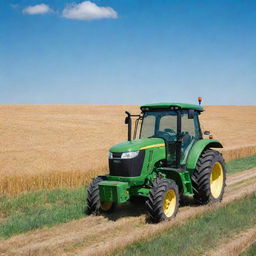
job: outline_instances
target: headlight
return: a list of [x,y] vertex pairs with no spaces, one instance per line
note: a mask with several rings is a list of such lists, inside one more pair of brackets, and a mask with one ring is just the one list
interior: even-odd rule
[[129,159],[137,157],[139,153],[139,151],[135,151],[133,152],[128,152],[122,153],[121,158],[124,159]]
[[109,159],[113,159],[113,153],[111,152],[109,152]]

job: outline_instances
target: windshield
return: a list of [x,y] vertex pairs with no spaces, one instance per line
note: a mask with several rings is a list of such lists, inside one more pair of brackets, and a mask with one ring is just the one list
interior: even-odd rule
[[177,112],[173,111],[156,111],[154,112],[145,112],[143,118],[141,129],[140,138],[156,137],[160,137],[165,139],[167,142],[176,141],[177,133]]

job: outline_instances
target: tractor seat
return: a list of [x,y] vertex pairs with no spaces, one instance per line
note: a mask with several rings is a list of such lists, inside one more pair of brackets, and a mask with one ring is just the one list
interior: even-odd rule
[[182,145],[182,149],[185,150],[190,144],[192,140],[192,136],[190,136],[188,132],[184,132],[183,135],[184,133]]

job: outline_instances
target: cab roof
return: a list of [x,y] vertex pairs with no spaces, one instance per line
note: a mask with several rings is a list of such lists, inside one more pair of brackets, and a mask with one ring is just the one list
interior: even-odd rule
[[147,111],[157,109],[173,109],[193,109],[201,112],[205,110],[201,107],[201,106],[193,104],[179,103],[156,103],[154,104],[149,104],[143,105],[139,108],[143,111]]

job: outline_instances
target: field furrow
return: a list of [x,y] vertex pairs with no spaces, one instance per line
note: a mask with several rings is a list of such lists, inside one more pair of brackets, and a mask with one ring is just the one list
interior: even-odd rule
[[254,168],[251,169],[246,171],[239,172],[228,176],[227,178],[226,185],[229,186],[230,186],[238,182],[242,181],[246,179],[254,178],[256,175],[256,169]]
[[227,182],[228,186],[222,203],[209,206],[199,206],[201,207],[190,206],[182,207],[177,216],[173,221],[153,225],[146,222],[145,208],[141,205],[136,206],[129,204],[122,205],[112,215],[98,216],[91,216],[64,224],[53,227],[30,232],[24,234],[18,235],[6,240],[2,240],[0,246],[0,251],[1,255],[71,255],[75,254],[84,255],[100,255],[110,253],[117,248],[121,248],[133,242],[159,232],[169,227],[183,222],[190,218],[212,210],[217,207],[220,207],[236,199],[238,199],[256,191],[255,176],[256,178],[256,168],[236,174],[228,176]]
[[256,242],[256,226],[253,227],[238,234],[230,239],[225,239],[221,245],[213,250],[209,252],[207,252],[207,256],[215,256],[224,255],[235,256],[239,255],[255,242]]

